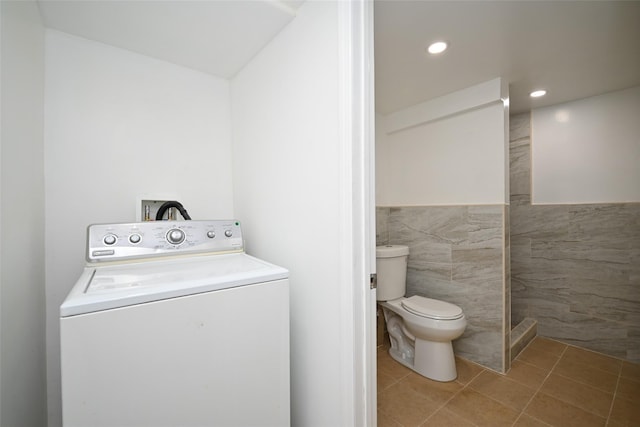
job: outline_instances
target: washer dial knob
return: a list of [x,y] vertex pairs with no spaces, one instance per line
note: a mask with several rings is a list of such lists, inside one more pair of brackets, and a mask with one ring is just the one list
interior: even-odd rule
[[208,237],[212,239],[216,236],[214,231],[208,231],[207,234]]
[[107,234],[103,239],[103,243],[110,246],[116,243],[117,239],[117,237],[116,236],[112,234]]
[[176,245],[178,245],[185,241],[185,234],[182,230],[178,229],[172,229],[167,232],[166,239],[169,243]]
[[129,239],[130,243],[134,244],[138,244],[141,240],[141,236],[139,234],[135,233],[129,236]]
[[231,237],[233,235],[232,230],[228,229],[224,232],[224,233],[226,237]]

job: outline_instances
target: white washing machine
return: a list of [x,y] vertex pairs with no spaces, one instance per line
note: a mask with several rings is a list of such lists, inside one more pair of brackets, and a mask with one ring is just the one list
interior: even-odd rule
[[141,223],[92,225],[88,228],[87,266],[60,309],[63,424],[67,427],[256,426],[288,426],[290,421],[289,346],[289,298],[288,271],[248,255],[244,252],[241,228],[238,221],[162,221]]

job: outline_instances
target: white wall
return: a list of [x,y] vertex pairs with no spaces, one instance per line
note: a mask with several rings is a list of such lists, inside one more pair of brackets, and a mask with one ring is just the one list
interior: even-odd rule
[[35,2],[25,1],[16,2],[2,1],[0,5],[1,28],[1,71],[0,198],[0,337],[0,426],[40,427],[46,424],[46,400],[44,290],[44,206],[43,139],[44,32]]
[[532,110],[532,203],[537,204],[614,203],[640,202],[640,86],[545,108]]
[[49,402],[49,427],[60,425],[59,306],[79,275],[84,262],[85,230],[89,223],[135,221],[135,206],[138,196],[146,194],[175,194],[195,219],[228,218],[234,215],[232,193],[229,83],[225,80],[119,49],[53,31],[46,32],[45,140],[46,224],[47,369]]
[[388,163],[390,156],[389,152],[391,147],[387,139],[388,135],[384,123],[386,118],[382,114],[376,113],[375,134],[375,204],[380,207],[384,201],[386,204],[387,195],[392,195],[392,190],[390,186],[390,180],[386,178],[390,175]]
[[506,85],[499,78],[424,103],[386,116],[380,116],[376,141],[377,163],[376,192],[376,205],[381,206],[494,204],[508,203],[508,176],[506,150],[507,142],[505,106],[502,100],[508,97]]
[[352,350],[347,346],[354,346],[352,304],[343,297],[358,285],[350,278],[345,278],[344,271],[351,267],[353,253],[343,243],[348,231],[342,221],[348,217],[351,207],[350,186],[351,170],[347,160],[354,141],[348,135],[343,138],[341,120],[347,116],[341,85],[341,74],[346,66],[341,60],[341,52],[348,49],[340,38],[342,4],[338,2],[306,2],[299,10],[296,19],[287,27],[246,67],[232,80],[232,107],[234,143],[234,195],[236,214],[243,220],[248,252],[290,269],[291,295],[291,368],[292,426],[327,426],[354,425],[354,401],[354,394],[364,392],[353,388],[354,362]]

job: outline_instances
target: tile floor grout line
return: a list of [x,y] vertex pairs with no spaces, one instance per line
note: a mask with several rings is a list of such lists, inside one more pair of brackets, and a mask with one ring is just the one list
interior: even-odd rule
[[[552,375],[574,382],[578,385],[604,393],[611,397],[611,403],[607,415],[605,416],[592,412],[588,409],[583,409],[561,398],[556,399],[587,412],[604,420],[605,426],[612,426],[613,420],[611,419],[614,409],[615,402],[618,395],[623,396],[619,391],[620,386],[625,365],[625,361],[609,355],[602,355],[608,358],[618,359],[623,363],[618,364],[616,380],[613,390],[610,388],[606,390],[594,385],[569,376],[563,375],[555,371],[561,363],[573,363],[575,354],[572,349],[584,350],[596,354],[601,354],[593,350],[585,349],[565,343],[561,343],[565,346],[559,352],[548,350],[544,347],[535,350],[556,356],[556,359],[543,377],[538,386],[531,387],[529,385],[513,379],[514,382],[529,387],[533,392],[532,396],[528,400],[513,422],[512,427],[524,421],[528,418],[545,426],[554,427],[554,425],[542,420],[536,416],[529,414],[525,412],[536,398],[542,395],[548,395],[540,390],[549,382]],[[449,416],[455,415],[472,426],[478,427],[475,421],[470,420],[451,409],[447,408],[447,405],[466,391],[476,391],[472,385],[475,380],[484,373],[493,371],[480,365],[462,358],[459,358],[479,367],[481,369],[474,375],[470,376],[466,383],[457,382],[461,387],[438,405],[433,412],[420,422],[421,426],[434,419],[435,414],[440,412],[446,409]],[[594,369],[594,375],[597,371],[611,375],[616,375],[611,369],[603,369],[605,365],[599,364],[597,359],[592,363],[588,363],[589,358],[584,360],[575,360],[575,363]],[[382,390],[377,394],[385,393],[389,388],[396,386],[410,376],[410,371],[399,377],[392,376],[392,381]],[[383,412],[398,426],[407,427],[401,423],[388,413]],[[519,360],[520,363],[541,369],[536,365],[526,361]],[[499,400],[477,391],[493,401],[502,404]],[[528,343],[525,349],[530,348],[532,343]],[[632,381],[637,382],[634,377]]]
[[[394,386],[398,384],[404,379],[410,375],[409,371],[402,376],[396,379],[396,377],[391,377],[395,380],[382,390],[377,390],[377,395],[384,392]],[[385,412],[386,411],[381,411],[387,416],[391,418],[394,422],[403,427],[405,427],[405,425],[403,424],[395,418],[390,414]],[[378,408],[375,409],[378,413],[381,410]],[[376,358],[378,357],[377,355]]]
[[[554,372],[561,359],[570,348],[576,348],[582,351],[579,347],[568,345],[567,343],[567,347],[563,350],[558,359],[545,378],[542,384],[543,385],[552,374],[578,384],[598,391],[604,393],[612,395],[612,400],[609,413],[605,418],[600,414],[587,409],[578,407],[573,403],[559,397],[554,397],[557,399],[572,406],[576,407],[592,415],[605,419],[605,424],[608,424],[610,415],[611,415],[618,385],[621,377],[622,369],[622,363],[619,365],[616,383],[613,392],[569,376],[564,375],[560,373]],[[587,363],[575,361],[575,363],[592,368],[603,373],[614,375],[611,371],[599,368]],[[599,354],[597,352],[587,349],[590,353]],[[541,387],[536,392],[537,395],[540,391]],[[614,358],[613,357],[606,355],[603,356]]]
[[[420,424],[422,426],[432,418],[435,414],[441,410],[451,401],[464,390],[468,387],[470,383],[484,372],[487,368],[483,368],[478,374],[474,376],[465,384],[459,383],[463,386],[456,392],[439,407]],[[477,424],[463,417],[460,417],[467,421],[475,427],[479,426]],[[462,359],[466,361],[463,357]],[[475,362],[470,362],[473,363]]]
[[[579,380],[558,373],[554,373],[555,369],[568,349],[571,347],[579,348],[567,344],[567,348],[564,349],[558,358],[558,360],[550,370],[549,373],[545,378],[540,386],[523,410],[523,413],[537,394],[541,392],[540,390],[552,374],[556,375],[563,378],[594,389],[603,393],[612,394],[612,401],[610,408],[609,414],[605,417],[589,410],[579,408],[595,416],[605,419],[605,425],[608,425],[612,411],[615,398],[622,371],[622,364],[619,366],[616,384],[613,394],[606,390]],[[585,366],[590,366],[599,371],[602,372],[613,374],[612,372],[598,368],[589,364],[581,362],[575,362]],[[557,399],[570,405],[575,406],[574,404],[558,397]],[[593,353],[598,353],[591,350],[588,350]],[[542,421],[535,417],[534,418],[538,421]],[[528,362],[521,362],[524,363]]]
[[[398,384],[408,377],[410,376],[412,371],[409,371],[395,381],[391,384],[386,387],[382,392],[383,392]],[[384,411],[381,411],[387,416],[393,420],[396,423],[402,427],[407,427],[402,423],[391,414]],[[428,418],[421,422],[421,425],[425,423],[428,419]],[[380,411],[379,407],[375,410]],[[394,360],[395,363],[400,363],[398,362]]]
[[621,378],[623,368],[623,364],[621,364],[618,371],[618,376],[612,399],[607,417],[606,419],[605,426],[608,426],[612,415],[615,402]]
[[[583,362],[584,361],[576,361],[573,363],[580,363],[580,364],[589,366],[594,369],[601,372],[613,374],[614,373],[610,370],[601,368],[592,364]],[[623,362],[623,361],[612,356],[600,354],[601,355],[610,358],[619,362]],[[586,349],[578,349],[580,350],[584,350],[590,352],[590,353],[599,354],[599,353]],[[620,363],[620,366],[618,370],[618,374],[619,372],[620,374],[623,363]]]
[[[614,359],[619,361],[623,363],[628,360],[627,359],[620,356],[616,356],[608,354],[603,353],[599,351],[590,349],[591,348],[581,347],[579,346],[574,344],[568,343],[561,341],[557,341],[571,348],[575,348],[575,349],[588,352],[593,354],[596,355]],[[553,340],[557,340],[559,339],[549,338],[547,339]]]
[[[559,373],[554,373],[554,375],[556,375],[562,378],[572,381],[581,385],[589,387],[599,391],[602,392],[609,394],[613,394],[615,391],[615,387],[613,392],[611,392],[603,388],[598,387],[593,385],[579,380]],[[619,378],[619,375],[616,381],[616,388],[620,377]]]
[[[468,385],[470,390],[480,394],[485,397],[507,408],[512,409],[519,412],[518,417],[514,420],[513,427],[524,413],[524,411],[530,402],[537,393],[539,389],[535,391],[532,397],[523,408],[522,410],[518,410],[504,403],[493,397],[474,389],[470,387],[471,381]],[[548,426],[553,427],[549,424],[532,416],[531,417],[539,421]],[[509,379],[505,377],[505,378],[518,384],[525,386],[522,384],[517,381]],[[480,375],[479,373],[474,379]],[[463,389],[467,387],[465,386]],[[545,379],[546,382],[546,376]]]
[[[494,372],[489,369],[482,367],[479,373],[474,376],[458,391],[451,397],[440,407],[432,414],[420,424],[422,425],[428,421],[437,412],[443,408],[459,394],[460,394],[467,388],[501,405],[503,405],[509,408],[514,409],[509,406],[490,396],[475,390],[471,385],[473,381],[485,372]],[[522,416],[525,410],[538,392],[539,392],[545,382],[551,374],[551,372],[559,362],[566,349],[566,347],[558,357],[558,361],[556,362],[540,385],[535,391],[531,398],[519,413],[518,416],[512,425],[515,425]],[[549,424],[535,417],[530,416],[548,426],[553,427]],[[474,422],[462,417],[467,421],[477,427],[478,425]],[[525,385],[514,380],[510,380],[518,384]],[[535,367],[536,366],[526,362],[522,362]]]
[[555,427],[553,425],[541,420],[540,419],[528,414],[525,414],[523,410],[516,419],[512,425],[512,427],[517,425],[518,421],[522,418],[523,415],[525,415],[529,417],[546,426],[551,427]]
[[387,390],[393,386],[397,384],[405,378],[410,375],[411,372],[407,372],[402,376],[396,379],[396,377],[389,374],[385,374],[390,377],[394,380],[384,388],[385,389],[379,390],[376,386],[376,390],[377,394],[378,394]]
[[[557,360],[551,368],[532,396],[527,403],[523,408],[519,416],[514,422],[511,426],[514,426],[522,416],[535,398],[551,375],[551,374],[555,368],[560,362],[568,347],[565,347],[560,354]],[[545,421],[539,419],[539,418],[526,414],[529,416],[548,425]]]

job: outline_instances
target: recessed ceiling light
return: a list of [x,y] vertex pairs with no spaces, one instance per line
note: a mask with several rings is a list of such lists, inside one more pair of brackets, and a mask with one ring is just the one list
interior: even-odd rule
[[535,98],[544,96],[546,94],[546,90],[542,90],[542,89],[540,90],[536,90],[530,93],[530,97]]
[[438,54],[444,52],[447,48],[448,46],[446,42],[442,41],[437,41],[439,42],[435,42],[430,45],[429,46],[427,50],[430,54]]

